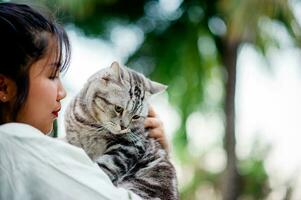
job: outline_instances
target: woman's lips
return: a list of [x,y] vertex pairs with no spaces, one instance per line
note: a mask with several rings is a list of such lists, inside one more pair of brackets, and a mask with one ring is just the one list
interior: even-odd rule
[[58,117],[58,114],[60,110],[60,108],[57,110],[52,112],[53,115],[55,115],[55,117]]

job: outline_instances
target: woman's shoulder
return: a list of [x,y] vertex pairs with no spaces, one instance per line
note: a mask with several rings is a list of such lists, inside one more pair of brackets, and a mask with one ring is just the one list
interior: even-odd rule
[[[89,158],[82,149],[78,148],[56,139],[45,135],[35,128],[25,124],[15,123],[0,125],[0,183],[14,183],[18,182],[18,188],[7,184],[7,190],[0,190],[0,194],[0,199],[18,199],[18,198],[7,198],[25,191],[28,195],[32,195],[34,189],[35,199],[52,199],[54,193],[59,197],[55,199],[70,199],[70,191],[73,191],[72,197],[78,197],[78,199],[128,199],[129,194],[134,199],[140,199],[138,196],[124,189],[116,188],[112,183],[107,175],[94,163]],[[34,183],[34,187],[27,183]],[[6,198],[2,198],[4,195]]]
[[34,127],[27,124],[21,123],[7,123],[0,126],[0,148],[4,145],[8,145],[12,148],[17,148],[32,149],[36,150],[40,154],[49,154],[49,156],[53,156],[50,150],[61,150],[60,156],[66,153],[74,152],[82,154],[83,150],[67,143],[61,140],[56,139],[51,137],[44,134],[39,130]]
[[11,136],[27,137],[30,136],[39,136],[43,133],[34,127],[24,123],[6,123],[2,125],[0,125],[0,137]]

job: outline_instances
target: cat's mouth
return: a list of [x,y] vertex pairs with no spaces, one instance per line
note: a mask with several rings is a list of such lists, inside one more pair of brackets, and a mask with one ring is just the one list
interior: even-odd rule
[[113,129],[115,130],[111,130],[109,131],[115,135],[118,135],[125,134],[130,132],[130,129],[128,128],[126,129],[121,130],[119,129],[120,130]]
[[120,130],[119,132],[120,134],[124,134],[130,132],[130,129],[128,128],[126,129]]
[[121,129],[121,127],[113,123],[107,123],[104,125],[104,129],[105,128],[110,132],[115,135],[119,135],[124,134],[131,132],[131,129],[129,128]]

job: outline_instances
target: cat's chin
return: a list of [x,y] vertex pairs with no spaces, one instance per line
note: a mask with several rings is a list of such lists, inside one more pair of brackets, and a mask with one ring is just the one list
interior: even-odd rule
[[129,130],[128,128],[120,131],[118,132],[121,134],[129,133],[130,132],[130,128]]
[[126,128],[128,129],[120,130],[111,130],[109,131],[115,135],[120,135],[125,134],[130,132],[130,129]]

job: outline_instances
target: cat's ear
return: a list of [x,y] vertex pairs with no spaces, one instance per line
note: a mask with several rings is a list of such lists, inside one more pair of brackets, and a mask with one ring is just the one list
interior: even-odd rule
[[163,92],[169,87],[167,86],[162,84],[154,81],[149,81],[149,88],[148,88],[151,95],[156,94],[158,94]]
[[123,72],[118,62],[114,61],[111,65],[110,70],[111,68],[111,74],[113,79],[118,81],[119,82],[123,84],[122,76]]
[[114,74],[120,74],[120,66],[118,62],[116,61],[114,61],[111,65],[111,69],[113,73],[114,71]]

